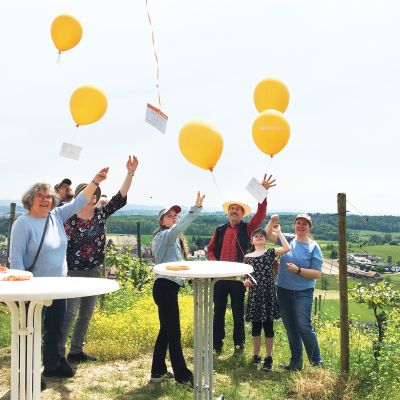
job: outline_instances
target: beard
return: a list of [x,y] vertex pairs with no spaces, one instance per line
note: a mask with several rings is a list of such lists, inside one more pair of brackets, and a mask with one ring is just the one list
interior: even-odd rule
[[74,198],[74,194],[71,192],[67,192],[65,196],[67,202],[69,202]]

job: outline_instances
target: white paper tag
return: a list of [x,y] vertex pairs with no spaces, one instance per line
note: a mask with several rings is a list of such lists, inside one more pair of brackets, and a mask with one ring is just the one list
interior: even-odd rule
[[257,203],[262,203],[267,196],[268,193],[264,186],[253,177],[246,187],[246,190],[259,202]]
[[147,104],[146,110],[145,121],[147,122],[154,127],[164,134],[165,134],[168,117],[158,109],[150,104]]
[[59,156],[76,160],[79,160],[82,148],[79,146],[63,142],[60,152]]

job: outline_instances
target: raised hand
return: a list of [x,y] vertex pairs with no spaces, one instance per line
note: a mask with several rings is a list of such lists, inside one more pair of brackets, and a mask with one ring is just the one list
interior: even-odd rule
[[275,182],[277,181],[274,179],[273,179],[272,175],[269,175],[267,179],[267,174],[264,174],[264,177],[261,183],[263,187],[267,190],[272,187],[276,186]]
[[129,174],[133,176],[133,175],[136,170],[138,165],[138,161],[137,157],[133,155],[131,157],[129,154],[128,162],[127,160],[126,166],[128,173]]
[[102,168],[96,175],[93,180],[95,182],[98,184],[107,178],[107,174],[109,170],[109,167],[104,167],[106,168]]
[[195,205],[196,205],[197,208],[200,208],[202,205],[203,201],[205,197],[205,195],[201,195],[200,192],[201,191],[198,191]]

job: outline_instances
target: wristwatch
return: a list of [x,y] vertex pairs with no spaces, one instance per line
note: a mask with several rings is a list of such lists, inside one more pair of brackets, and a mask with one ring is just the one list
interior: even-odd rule
[[297,274],[300,275],[301,271],[301,267],[298,267]]

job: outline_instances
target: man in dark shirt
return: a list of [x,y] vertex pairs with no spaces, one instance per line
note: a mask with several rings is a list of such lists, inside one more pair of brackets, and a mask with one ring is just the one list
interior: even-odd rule
[[64,178],[61,182],[55,185],[54,188],[56,192],[59,199],[59,203],[58,206],[61,206],[65,204],[70,202],[74,197],[74,193],[71,187],[72,183],[70,179],[66,178]]
[[[237,262],[242,262],[245,254],[250,249],[250,239],[252,231],[259,227],[266,216],[266,198],[263,202],[258,204],[257,212],[253,216],[250,221],[246,223],[241,220],[250,214],[250,207],[243,203],[235,201],[225,202],[223,207],[228,217],[228,222],[221,226],[217,227],[208,246],[208,260],[215,260]],[[214,341],[213,346],[217,354],[221,353],[225,336],[225,317],[228,295],[230,296],[233,319],[234,323],[233,338],[235,349],[233,354],[238,355],[243,354],[245,340],[244,323],[244,308],[245,288],[241,281],[220,280],[215,284],[214,291],[214,318],[213,335]],[[275,180],[265,175],[261,183],[267,191],[270,187],[275,186]]]

